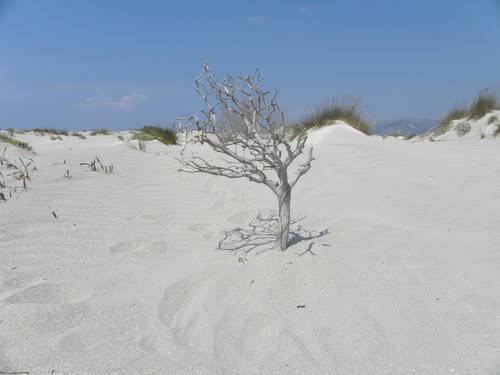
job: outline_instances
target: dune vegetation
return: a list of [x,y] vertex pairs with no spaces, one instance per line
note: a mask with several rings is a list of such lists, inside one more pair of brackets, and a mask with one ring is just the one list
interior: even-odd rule
[[47,134],[57,135],[60,136],[60,135],[69,136],[68,131],[64,130],[57,129],[51,128],[35,128],[31,130],[35,133],[41,133],[42,135]]
[[294,125],[292,127],[292,137],[294,138],[298,136],[308,129],[321,127],[332,123],[339,120],[343,121],[365,134],[370,135],[372,132],[372,127],[366,118],[362,110],[361,99],[345,96],[339,99],[334,99],[328,100],[317,106]]
[[457,104],[445,114],[438,124],[434,132],[435,135],[439,135],[443,134],[449,130],[451,124],[454,120],[465,119],[478,119],[495,110],[500,110],[500,100],[497,93],[489,89],[481,91],[471,103],[463,102]]
[[86,136],[80,132],[75,132],[71,133],[71,136],[77,137],[84,140],[86,139]]
[[12,137],[8,136],[4,134],[0,134],[0,142],[7,143],[12,145],[29,151],[32,150],[32,146],[25,142],[20,141]]
[[100,135],[109,135],[110,133],[111,132],[107,129],[103,128],[99,129],[95,129],[91,130],[90,136]]
[[134,134],[132,137],[133,140],[144,141],[148,141],[157,140],[167,145],[171,145],[176,144],[177,138],[175,131],[155,125],[147,125],[142,128],[134,132]]

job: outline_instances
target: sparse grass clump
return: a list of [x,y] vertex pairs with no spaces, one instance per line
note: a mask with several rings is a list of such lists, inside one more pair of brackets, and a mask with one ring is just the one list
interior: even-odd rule
[[349,97],[345,97],[338,99],[330,100],[316,107],[312,112],[308,114],[292,128],[292,139],[298,136],[308,129],[321,127],[338,120],[342,120],[354,128],[368,135],[370,135],[372,131],[370,123],[365,118],[361,108],[361,100]]
[[6,135],[0,134],[0,142],[7,143],[20,148],[30,151],[32,150],[32,146],[27,143],[20,141],[14,138],[10,137]]
[[58,135],[57,136],[55,135],[51,135],[50,138],[52,140],[62,140],[62,137]]
[[143,152],[146,152],[147,144],[147,142],[142,140],[139,140],[138,143],[139,150]]
[[483,90],[472,103],[469,110],[469,114],[470,118],[474,119],[478,119],[495,110],[500,109],[500,102],[495,92],[488,90]]
[[114,169],[112,164],[108,166],[104,166],[98,157],[96,156],[93,160],[88,163],[80,163],[80,165],[85,165],[89,167],[91,171],[96,172],[103,172],[106,174],[112,174]]
[[446,115],[441,119],[435,131],[435,135],[440,135],[445,133],[448,131],[452,121],[457,120],[468,117],[469,113],[468,108],[468,104],[465,102],[455,105],[455,107],[448,111]]
[[[10,160],[5,157],[5,153],[7,148],[5,147],[0,158],[0,167],[5,168],[10,171],[10,175],[16,179],[14,180],[22,181],[23,187],[25,189],[27,189],[26,181],[31,179],[30,174],[30,166],[32,171],[37,171],[34,161],[30,158],[24,159],[19,157],[13,161]],[[0,172],[0,176],[1,180],[0,185],[0,189],[4,189],[7,188],[6,181],[2,172]],[[2,193],[1,199],[6,201],[6,196]],[[18,161],[20,163],[18,166]],[[16,187],[14,187],[15,192]]]
[[73,132],[71,135],[85,140],[86,139],[85,135],[79,132]]
[[[437,136],[446,133],[449,129],[452,121],[462,119],[479,119],[491,112],[500,109],[500,101],[496,93],[491,90],[483,90],[472,102],[469,106],[467,103],[459,104],[449,111],[442,119],[434,132]],[[488,122],[489,124],[494,122],[495,120],[492,122]],[[496,116],[492,116],[493,119]],[[490,121],[492,121],[490,117]]]
[[109,135],[110,133],[111,132],[107,129],[104,128],[100,129],[94,129],[92,130],[90,135],[92,136],[99,135]]
[[490,125],[496,123],[498,121],[498,117],[496,116],[491,116],[488,121],[487,124]]
[[64,130],[60,130],[51,128],[35,128],[31,130],[36,133],[41,133],[42,135],[47,134],[61,135],[68,136],[68,131]]
[[122,135],[118,135],[117,139],[120,141],[125,141],[125,139]]
[[146,141],[157,140],[167,145],[172,145],[176,143],[177,137],[176,133],[172,130],[167,128],[163,128],[159,126],[145,126],[136,132],[135,132],[132,138],[134,140],[142,141]]

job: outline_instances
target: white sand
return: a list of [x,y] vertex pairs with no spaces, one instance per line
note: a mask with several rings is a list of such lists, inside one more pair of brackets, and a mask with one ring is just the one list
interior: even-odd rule
[[[362,136],[339,126],[314,139],[316,160],[311,170],[293,191],[292,214],[303,216],[302,227],[328,234],[296,243],[283,253],[253,251],[246,255],[215,250],[225,231],[245,226],[260,213],[266,214],[277,205],[271,192],[261,185],[198,174],[180,174],[174,157],[181,149],[150,142],[146,153],[130,149],[114,135],[52,141],[46,136],[20,135],[16,138],[33,144],[37,168],[27,193],[0,205],[0,372],[28,371],[32,374],[499,374],[500,363],[500,141],[464,139],[459,142],[411,142]],[[104,164],[114,164],[115,174],[94,173],[78,163],[90,161],[97,154]],[[69,168],[71,180],[63,177]]]

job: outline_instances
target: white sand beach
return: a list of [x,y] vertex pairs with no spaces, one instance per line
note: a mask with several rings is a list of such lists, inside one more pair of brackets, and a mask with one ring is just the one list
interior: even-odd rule
[[[4,156],[33,158],[36,168],[27,184],[28,190],[0,202],[0,371],[74,375],[93,374],[468,374],[500,374],[500,140],[486,137],[444,137],[445,141],[385,139],[366,136],[346,126],[338,125],[313,132],[307,144],[314,147],[316,161],[292,192],[292,244],[286,252],[265,251],[272,212],[276,207],[275,197],[265,186],[245,181],[178,172],[180,146],[166,146],[156,141],[148,142],[146,152],[132,149],[115,134],[51,140],[48,135],[16,134],[15,138],[31,144],[35,153],[8,146]],[[96,155],[105,166],[113,165],[113,173],[94,172],[82,163],[93,161]],[[248,246],[244,247],[226,232],[237,230],[248,235]],[[206,146],[197,146],[202,155],[213,152]]]

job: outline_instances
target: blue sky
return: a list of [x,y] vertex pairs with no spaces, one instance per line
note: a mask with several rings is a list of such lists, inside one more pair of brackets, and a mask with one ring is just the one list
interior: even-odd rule
[[438,119],[456,101],[470,98],[483,88],[500,88],[500,0],[425,0],[239,1],[23,0],[0,0],[0,128],[56,127],[71,130],[104,127],[116,129],[136,128],[148,123],[169,124],[175,117],[197,112],[203,105],[193,92],[193,80],[207,58],[215,73],[250,73],[261,68],[266,88],[278,88],[280,104],[292,117],[328,98],[349,94],[363,98],[367,115],[373,122],[411,116]]

